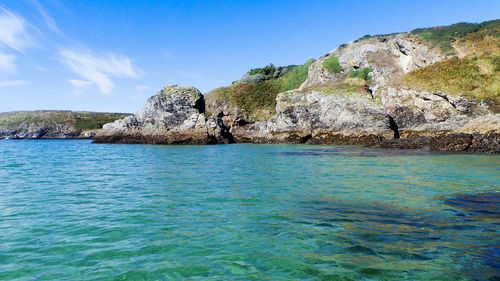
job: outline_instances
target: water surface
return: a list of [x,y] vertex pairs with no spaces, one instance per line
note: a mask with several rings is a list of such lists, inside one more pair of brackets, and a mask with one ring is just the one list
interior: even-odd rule
[[22,141],[0,141],[0,280],[318,280],[494,280],[500,276],[500,156],[432,153],[425,151],[370,150],[358,147],[338,146],[274,145],[169,146],[96,144],[84,140],[52,140]]

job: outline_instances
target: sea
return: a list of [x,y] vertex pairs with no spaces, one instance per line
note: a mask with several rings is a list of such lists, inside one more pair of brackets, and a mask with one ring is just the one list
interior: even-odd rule
[[120,144],[92,144],[90,140],[0,140],[0,280],[500,280],[500,155],[488,155],[434,152],[426,150],[376,150],[355,146],[266,145],[249,144],[172,146]]

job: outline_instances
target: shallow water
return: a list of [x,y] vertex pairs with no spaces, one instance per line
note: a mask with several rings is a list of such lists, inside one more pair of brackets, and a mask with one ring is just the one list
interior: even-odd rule
[[370,150],[358,147],[334,146],[268,145],[170,146],[94,144],[87,140],[6,141],[0,141],[0,280],[264,280],[486,280],[500,277],[500,156],[432,153],[425,151]]

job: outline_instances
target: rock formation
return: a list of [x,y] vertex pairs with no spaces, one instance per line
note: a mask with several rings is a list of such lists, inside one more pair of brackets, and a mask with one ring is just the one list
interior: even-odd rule
[[202,94],[195,87],[180,87],[173,85],[164,88],[146,102],[146,105],[135,114],[130,116],[105,125],[94,137],[94,142],[99,143],[105,142],[118,143],[140,143],[163,144],[205,144],[228,143],[233,141],[231,136],[218,117],[205,118],[205,102]]
[[[357,144],[383,148],[427,148],[439,150],[500,153],[500,116],[498,112],[498,93],[493,93],[498,85],[494,84],[500,73],[499,57],[495,60],[500,50],[491,49],[481,61],[490,61],[490,65],[471,68],[481,77],[488,76],[493,86],[479,98],[469,93],[420,88],[405,82],[405,77],[421,69],[426,69],[442,62],[462,62],[451,53],[425,42],[413,32],[380,36],[366,37],[342,46],[312,62],[307,62],[308,71],[300,82],[293,87],[277,92],[285,84],[302,76],[295,66],[281,67],[268,66],[248,72],[239,80],[220,91],[215,90],[204,96],[195,88],[167,87],[148,101],[146,106],[133,116],[106,125],[95,137],[95,142],[178,143],[189,143],[194,144],[240,142],[267,143],[348,144]],[[500,34],[500,22],[493,21],[480,26],[490,26]],[[478,38],[486,38],[491,32],[473,38],[476,45]],[[262,105],[265,100],[265,107],[255,109],[255,104]],[[468,46],[465,38],[461,45]],[[275,111],[269,110],[275,105]]]

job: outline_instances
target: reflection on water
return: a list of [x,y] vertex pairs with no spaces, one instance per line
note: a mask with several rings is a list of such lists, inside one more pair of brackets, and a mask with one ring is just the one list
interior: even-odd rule
[[500,276],[499,222],[500,157],[488,155],[438,154],[428,151],[373,150],[356,147],[324,147],[297,145],[150,146],[134,145],[93,145],[86,141],[3,141],[0,147],[0,280],[234,280],[494,280]]

